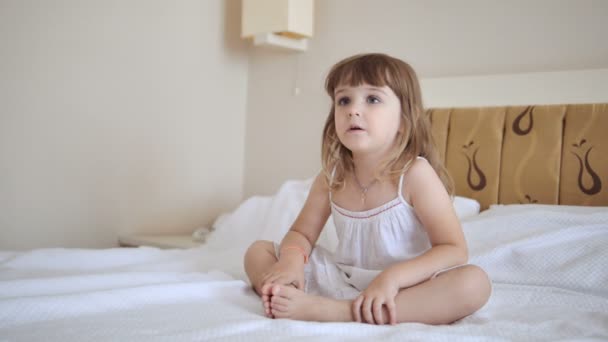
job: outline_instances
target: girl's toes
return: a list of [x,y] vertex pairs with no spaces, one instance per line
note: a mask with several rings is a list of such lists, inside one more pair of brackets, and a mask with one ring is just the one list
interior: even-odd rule
[[298,295],[301,291],[293,287],[289,286],[283,286],[279,288],[281,289],[275,293],[273,293],[273,299],[275,295],[276,296],[280,298],[291,299]]
[[272,309],[272,313],[275,319],[276,318],[289,318],[290,316],[288,312],[289,311],[281,311],[277,309]]
[[277,295],[281,292],[282,288],[282,286],[278,285],[274,285],[270,290],[270,294],[273,296]]
[[283,297],[277,296],[273,296],[271,300],[271,305],[274,304],[282,305],[284,306],[288,305],[289,301],[288,299]]
[[271,312],[275,312],[280,311],[278,312],[283,312],[287,311],[287,306],[279,304],[273,303],[271,306]]
[[265,302],[264,305],[264,309],[266,314],[269,315],[271,314],[271,306],[269,302]]

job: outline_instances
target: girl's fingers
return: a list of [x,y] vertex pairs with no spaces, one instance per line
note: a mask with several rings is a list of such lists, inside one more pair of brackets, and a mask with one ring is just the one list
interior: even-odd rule
[[273,285],[276,284],[283,284],[285,278],[284,276],[280,274],[275,274],[277,275],[274,275],[268,279],[268,282]]
[[373,303],[373,317],[376,325],[381,325],[384,323],[383,318],[382,311],[382,307],[384,303],[384,301],[380,299],[376,298]]
[[389,316],[389,322],[391,325],[395,325],[396,323],[396,305],[394,301],[395,300],[391,300],[386,303],[386,305]]
[[267,282],[271,283],[275,281],[278,276],[279,275],[272,274],[266,279],[266,283]]
[[269,277],[270,278],[273,274],[274,273],[265,273],[262,277],[262,281],[263,283],[267,281]]
[[261,291],[262,289],[262,293],[267,293],[264,291],[266,287],[270,282],[268,281],[268,277],[264,278],[263,277],[261,284],[262,284]]
[[261,289],[263,295],[268,296],[270,295],[270,288],[273,284],[270,282],[264,282]]
[[373,299],[369,298],[365,298],[362,305],[362,315],[365,322],[370,324],[374,324],[374,322],[372,312],[372,305]]
[[284,285],[288,284],[288,280],[287,277],[282,276],[279,276],[274,280],[274,284],[277,284]]
[[353,316],[356,322],[361,322],[361,305],[364,299],[365,298],[361,295],[355,299],[352,304],[352,310]]
[[263,282],[265,283],[276,284],[287,285],[293,282],[289,279],[293,279],[288,275],[282,274],[274,274],[269,277]]
[[266,314],[266,316],[270,317],[271,313],[270,308],[270,304],[269,302],[265,302],[264,305],[264,310]]

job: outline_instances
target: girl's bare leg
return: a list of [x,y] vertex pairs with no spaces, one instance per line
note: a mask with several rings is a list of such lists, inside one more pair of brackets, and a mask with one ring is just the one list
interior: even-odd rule
[[333,299],[309,294],[290,286],[274,285],[271,289],[272,294],[271,301],[271,312],[274,318],[288,318],[297,320],[327,322],[348,322],[354,320],[351,311],[352,301],[337,300]]
[[[490,295],[491,289],[491,284],[485,272],[476,266],[468,265],[444,272],[435,278],[421,283],[400,291],[395,300],[396,306],[397,322],[416,322],[430,324],[448,324],[474,313],[486,303]],[[272,287],[271,312],[276,318],[288,318],[315,321],[353,321],[351,310],[352,301],[341,301],[310,295],[291,287],[277,285]],[[384,309],[381,323],[385,325],[388,321],[388,312]]]
[[271,293],[263,293],[262,288],[262,276],[266,270],[267,270],[278,261],[275,254],[275,250],[273,242],[269,241],[256,241],[250,246],[245,254],[244,263],[245,270],[254,290],[262,299],[267,316],[272,317],[270,310],[270,305]]
[[248,249],[245,254],[244,263],[244,267],[247,275],[255,291],[260,295],[262,295],[261,290],[262,274],[278,261],[275,254],[275,250],[273,242],[259,240],[261,241],[255,241]]

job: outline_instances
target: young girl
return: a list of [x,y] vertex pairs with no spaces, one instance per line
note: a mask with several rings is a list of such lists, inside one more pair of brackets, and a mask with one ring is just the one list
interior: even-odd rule
[[[326,89],[333,103],[323,131],[322,154],[323,170],[316,178],[301,212],[279,246],[269,241],[255,241],[245,254],[245,269],[256,292],[261,296],[268,317],[316,321],[354,321],[375,324],[394,324],[400,322],[418,322],[430,324],[448,324],[471,314],[483,306],[489,298],[491,287],[488,277],[479,267],[467,264],[467,246],[451,200],[452,184],[433,146],[429,119],[423,109],[419,84],[414,70],[404,61],[382,54],[363,54],[344,59],[332,68],[326,80]],[[315,244],[330,214],[334,220],[339,241],[336,251],[332,253]]]

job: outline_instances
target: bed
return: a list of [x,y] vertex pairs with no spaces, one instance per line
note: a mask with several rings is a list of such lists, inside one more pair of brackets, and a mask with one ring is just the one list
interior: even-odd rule
[[[67,249],[58,248],[0,252],[0,341],[160,340],[185,341],[201,340],[296,341],[394,340],[401,341],[608,340],[608,189],[608,139],[604,133],[608,127],[608,104],[581,105],[430,109],[434,136],[443,158],[456,183],[455,205],[470,248],[470,262],[485,268],[493,282],[493,293],[486,306],[474,314],[450,325],[434,326],[407,323],[394,326],[377,326],[355,323],[320,323],[269,319],[264,316],[261,302],[248,285],[242,266],[242,257],[248,245],[256,239],[280,240],[301,208],[312,180],[289,180],[272,196],[257,196],[247,199],[234,210],[217,218],[214,231],[202,247],[180,250],[163,250],[155,248]],[[318,242],[331,250],[337,242],[330,219]]]

